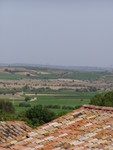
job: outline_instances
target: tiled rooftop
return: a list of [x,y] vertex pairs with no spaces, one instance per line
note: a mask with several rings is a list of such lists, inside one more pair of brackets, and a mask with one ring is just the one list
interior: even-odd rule
[[[2,145],[1,144],[0,150],[30,150],[104,150],[113,150],[113,108],[109,107],[102,107],[89,105],[85,105],[79,109],[75,110],[72,112],[53,121],[41,126],[34,130],[28,129],[29,131],[25,130],[25,135],[22,135],[18,138],[12,137],[12,140]],[[10,127],[10,135],[14,129]],[[4,127],[3,131],[6,130]],[[16,128],[16,123],[15,126]],[[17,130],[20,131],[22,130]]]
[[[11,143],[13,143],[14,140],[17,140],[25,135],[28,135],[26,134],[32,130],[32,129],[23,122],[21,121],[9,121],[3,122],[5,121],[0,121],[0,147],[3,146],[3,147],[8,144]],[[1,147],[0,149],[1,150]]]

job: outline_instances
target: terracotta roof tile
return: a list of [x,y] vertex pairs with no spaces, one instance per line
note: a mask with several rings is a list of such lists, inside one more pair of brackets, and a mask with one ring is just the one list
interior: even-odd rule
[[[27,126],[24,122],[20,121],[10,121],[2,122],[1,120],[0,125],[0,146],[6,145],[10,145],[11,143],[11,145],[17,143],[17,139],[20,137],[21,140],[22,138],[25,134],[26,133],[27,135],[27,131],[28,133],[31,129],[31,128]],[[9,144],[6,144],[7,143]]]
[[[26,128],[26,132],[23,131],[25,128],[21,127],[21,126],[20,122],[19,125],[14,123],[14,126],[12,123],[7,126],[3,124],[0,125],[0,129],[2,132],[2,134],[0,134],[0,138],[2,135],[1,141],[1,145],[0,150],[4,150],[8,149],[13,150],[21,150],[19,149],[26,150],[78,150],[89,150],[94,149],[98,150],[101,149],[112,150],[113,148],[113,108],[108,107],[104,107],[89,105],[85,105],[79,109],[75,110],[74,111],[51,122],[41,126],[34,130],[32,128],[32,130],[26,127]],[[10,133],[8,133],[10,140],[7,141],[6,134],[7,136],[6,128],[10,128]],[[15,135],[11,136],[12,133],[14,133],[14,129],[17,131]]]

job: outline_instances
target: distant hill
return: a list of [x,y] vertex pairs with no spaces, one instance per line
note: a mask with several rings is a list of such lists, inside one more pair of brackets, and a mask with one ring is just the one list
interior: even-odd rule
[[21,67],[19,66],[23,67],[21,66],[28,67],[38,67],[43,68],[56,69],[71,70],[75,71],[79,71],[94,72],[100,72],[111,71],[109,72],[113,71],[113,69],[111,68],[97,67],[82,66],[64,66],[54,65],[50,65],[36,64],[25,64],[17,63],[9,64],[1,63],[0,66],[12,66]]

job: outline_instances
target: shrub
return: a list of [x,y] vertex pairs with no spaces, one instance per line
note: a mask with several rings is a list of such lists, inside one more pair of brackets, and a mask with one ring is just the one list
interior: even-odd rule
[[109,91],[111,92],[108,92],[104,94],[98,94],[96,95],[90,100],[90,104],[100,106],[109,106],[113,107],[113,91]]
[[10,102],[0,101],[0,108],[1,112],[12,113],[16,112],[15,111],[15,109],[12,103]]
[[25,97],[25,101],[28,102],[26,101],[30,101],[30,97]]
[[73,110],[76,108],[69,106],[62,106],[62,109]]
[[56,117],[55,113],[43,107],[41,106],[43,105],[39,105],[35,106],[32,108],[28,110],[27,110],[25,115],[31,122],[33,126],[41,125],[50,121],[56,118]]
[[56,109],[60,109],[60,106],[58,105],[45,105],[44,108],[49,108]]
[[31,107],[31,105],[26,103],[19,103],[19,107]]

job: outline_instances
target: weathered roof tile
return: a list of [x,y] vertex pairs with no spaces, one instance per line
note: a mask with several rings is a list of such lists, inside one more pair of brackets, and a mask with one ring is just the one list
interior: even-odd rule
[[[5,150],[10,148],[10,150],[42,150],[40,149],[47,150],[89,150],[93,149],[97,150],[104,149],[108,149],[112,150],[113,148],[113,108],[108,107],[104,107],[89,105],[85,105],[79,109],[75,110],[74,111],[51,122],[39,127],[35,130],[31,129],[24,124],[22,127],[20,122],[9,122],[6,127],[5,122],[1,122],[0,127],[0,132],[1,130],[0,137],[1,145],[0,150]],[[8,134],[8,138],[11,140],[7,140],[6,135]],[[16,132],[15,134],[13,133]]]

